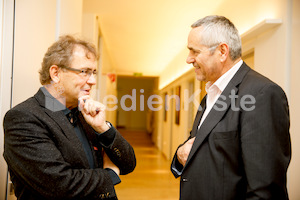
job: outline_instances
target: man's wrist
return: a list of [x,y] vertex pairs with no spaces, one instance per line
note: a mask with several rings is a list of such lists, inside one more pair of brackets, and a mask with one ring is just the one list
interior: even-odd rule
[[109,168],[105,168],[105,169],[109,174],[109,175],[111,178],[114,185],[119,184],[121,181],[120,177],[118,175],[113,169]]
[[96,128],[94,128],[95,131],[99,133],[103,133],[110,129],[111,128],[111,124],[108,122],[103,123],[101,126],[100,126]]
[[95,130],[95,135],[96,133],[99,142],[105,147],[106,147],[110,146],[113,142],[115,138],[116,132],[117,132],[116,130],[110,122],[106,122],[110,125],[107,126],[111,126],[107,131],[100,133]]

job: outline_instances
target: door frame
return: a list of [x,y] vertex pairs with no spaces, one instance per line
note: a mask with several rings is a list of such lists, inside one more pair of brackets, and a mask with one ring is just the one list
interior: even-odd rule
[[[2,12],[1,21],[1,33],[0,45],[1,43],[0,58],[1,63],[0,70],[0,122],[0,155],[3,155],[4,140],[4,136],[2,124],[3,118],[6,112],[11,108],[12,102],[11,103],[12,97],[13,64],[14,44],[14,33],[15,11],[15,0],[1,0],[0,3],[1,3],[0,8]],[[3,156],[0,156],[0,177],[4,177],[0,181],[0,200],[7,200],[12,185],[8,178],[7,166]]]

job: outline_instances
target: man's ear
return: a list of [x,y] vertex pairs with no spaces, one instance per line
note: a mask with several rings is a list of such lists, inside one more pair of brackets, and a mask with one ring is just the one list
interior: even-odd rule
[[219,47],[220,55],[220,60],[221,62],[225,62],[227,59],[229,55],[229,46],[225,43],[220,43]]
[[59,72],[59,67],[56,65],[52,65],[49,70],[49,73],[51,78],[54,83],[59,83],[60,79]]

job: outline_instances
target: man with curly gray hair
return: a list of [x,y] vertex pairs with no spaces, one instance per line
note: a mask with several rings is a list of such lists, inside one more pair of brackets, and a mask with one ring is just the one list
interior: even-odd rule
[[118,199],[113,185],[120,183],[119,175],[127,174],[133,171],[136,164],[136,160],[133,148],[110,123],[105,120],[105,106],[90,97],[91,88],[96,84],[97,69],[96,65],[98,56],[95,47],[87,42],[67,35],[62,37],[48,48],[43,60],[40,72],[40,81],[43,86],[35,95],[8,111],[4,119],[4,157],[8,165],[11,179],[15,189],[15,194],[19,200],[38,200],[45,199],[66,200]]

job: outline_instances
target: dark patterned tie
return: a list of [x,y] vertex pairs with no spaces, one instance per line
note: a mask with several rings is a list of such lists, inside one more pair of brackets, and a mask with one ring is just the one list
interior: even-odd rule
[[71,124],[74,126],[76,125],[78,118],[78,112],[79,112],[77,108],[73,108],[75,109],[72,109],[70,113],[68,114],[68,118]]

